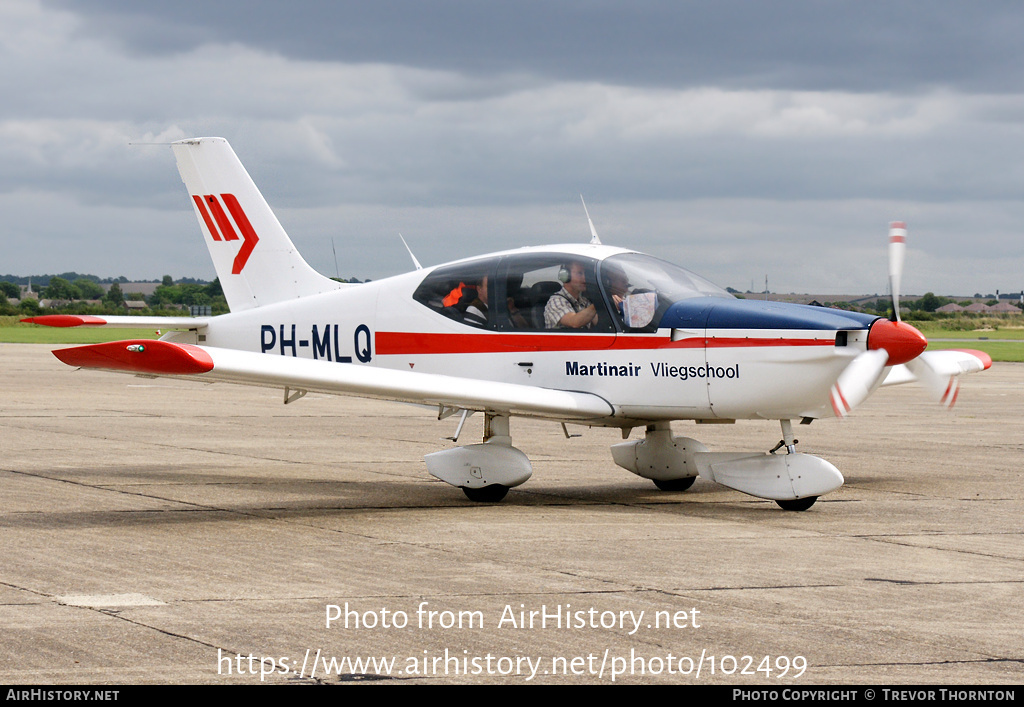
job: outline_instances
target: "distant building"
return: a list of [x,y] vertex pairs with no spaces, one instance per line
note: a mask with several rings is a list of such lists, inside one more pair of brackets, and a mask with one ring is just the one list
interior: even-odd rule
[[1000,302],[988,308],[988,313],[999,314],[1020,314],[1022,310],[1014,305],[1004,301],[1005,302]]
[[955,313],[964,312],[965,308],[955,303],[950,303],[936,309],[936,313]]
[[[119,286],[123,294],[136,293],[142,294],[148,297],[154,294],[156,288],[160,286],[161,282],[118,282]],[[102,287],[109,291],[111,284],[103,284]]]

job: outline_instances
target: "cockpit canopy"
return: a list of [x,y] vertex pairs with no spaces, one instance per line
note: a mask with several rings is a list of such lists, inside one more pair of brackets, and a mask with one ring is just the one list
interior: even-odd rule
[[[623,253],[600,260],[584,256],[544,252],[529,252],[483,258],[442,267],[430,272],[413,294],[416,301],[442,315],[470,326],[492,330],[537,331],[555,329],[586,332],[654,331],[670,306],[681,300],[698,297],[732,298],[729,293],[690,271],[653,257],[637,253]],[[565,286],[574,267],[582,270],[584,282],[578,307],[591,302],[597,310],[597,320],[582,329],[565,329],[550,320],[545,324],[545,309],[552,297],[565,297]]]

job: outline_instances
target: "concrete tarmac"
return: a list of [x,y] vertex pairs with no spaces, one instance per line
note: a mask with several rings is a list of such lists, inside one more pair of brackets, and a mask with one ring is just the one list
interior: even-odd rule
[[[534,477],[499,504],[480,505],[427,474],[422,455],[450,446],[457,418],[436,422],[436,410],[313,394],[284,407],[281,391],[76,371],[58,362],[44,345],[0,345],[0,642],[0,682],[10,684],[295,683],[379,680],[381,684],[498,683],[653,683],[805,686],[813,684],[1018,684],[1024,677],[1024,477],[1024,364],[1001,364],[966,379],[955,411],[946,413],[911,385],[880,390],[846,421],[828,420],[797,428],[800,450],[827,458],[845,474],[846,485],[800,514],[699,479],[686,493],[667,493],[613,465],[608,446],[621,440],[617,431],[569,427],[584,436],[566,440],[559,424],[513,419],[513,442],[533,460]],[[675,423],[675,433],[698,438],[714,450],[767,450],[781,437],[778,422],[741,422],[731,426]],[[480,415],[468,422],[462,443],[479,440]]]

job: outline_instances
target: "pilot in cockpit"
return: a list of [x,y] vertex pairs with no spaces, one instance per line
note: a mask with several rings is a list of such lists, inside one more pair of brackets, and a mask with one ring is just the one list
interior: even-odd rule
[[563,284],[563,288],[550,297],[544,309],[545,328],[589,328],[596,324],[598,317],[596,306],[585,297],[586,284],[586,271],[584,265],[577,261],[570,261],[560,268],[559,279]]

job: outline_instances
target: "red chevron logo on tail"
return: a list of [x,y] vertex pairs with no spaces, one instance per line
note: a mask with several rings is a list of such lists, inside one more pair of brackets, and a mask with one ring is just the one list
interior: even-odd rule
[[239,231],[243,242],[233,262],[232,274],[240,274],[259,240],[259,238],[234,194],[222,193],[219,198],[212,194],[202,196],[192,195],[193,200],[214,241],[232,241],[239,240]]

